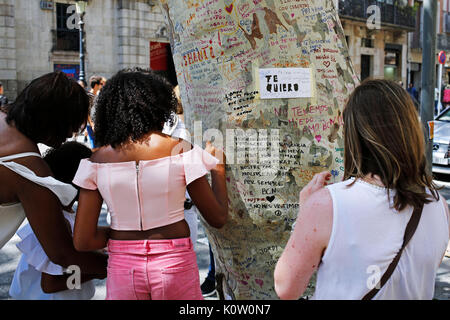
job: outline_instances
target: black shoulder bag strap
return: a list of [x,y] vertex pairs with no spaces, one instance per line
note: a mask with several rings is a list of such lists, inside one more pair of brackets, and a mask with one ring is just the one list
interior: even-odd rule
[[415,207],[411,217],[406,227],[404,238],[402,246],[396,256],[388,267],[386,271],[381,278],[379,283],[368,293],[361,300],[371,300],[380,290],[388,280],[394,271],[400,259],[402,253],[404,249],[414,234],[419,223],[422,213],[423,208],[423,204],[419,207]]

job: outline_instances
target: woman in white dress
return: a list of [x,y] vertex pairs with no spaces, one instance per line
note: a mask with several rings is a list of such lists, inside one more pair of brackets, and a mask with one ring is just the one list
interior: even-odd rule
[[[89,300],[95,295],[95,286],[93,281],[89,281],[92,277],[85,277],[78,282],[69,280],[70,289],[67,285],[67,280],[64,274],[64,268],[50,261],[32,230],[30,224],[26,224],[17,233],[21,240],[16,246],[21,251],[22,255],[14,274],[9,293],[12,298],[20,300]],[[58,197],[62,199],[69,199],[78,193],[77,189],[70,184],[82,159],[90,157],[92,153],[91,149],[84,145],[74,141],[68,141],[58,148],[47,150],[44,159],[49,166],[54,175],[55,180],[51,177],[37,178],[30,175],[30,180],[51,186]],[[79,198],[75,196],[69,205],[63,205],[63,212],[68,229],[73,233],[75,214],[72,205]],[[45,293],[43,289],[49,293]]]
[[[73,200],[74,194],[60,194],[57,180],[44,179],[52,176],[51,170],[41,157],[37,144],[42,143],[56,148],[76,132],[86,123],[89,107],[89,99],[82,87],[61,72],[53,72],[33,80],[18,96],[15,102],[3,108],[0,114],[0,182],[0,247],[9,240],[26,217],[35,235],[51,262],[65,268],[74,265],[78,266],[83,274],[87,274],[100,278],[106,277],[107,256],[97,252],[79,252],[75,250],[70,232],[67,228],[62,210],[62,205],[67,205]],[[53,288],[43,290],[51,292]]]

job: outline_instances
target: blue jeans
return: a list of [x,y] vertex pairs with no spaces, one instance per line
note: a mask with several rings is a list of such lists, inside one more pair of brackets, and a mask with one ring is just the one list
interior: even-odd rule
[[97,148],[96,144],[95,146],[95,141],[94,141],[95,139],[93,130],[91,126],[89,125],[86,126],[86,127],[88,134],[91,146],[91,148]]

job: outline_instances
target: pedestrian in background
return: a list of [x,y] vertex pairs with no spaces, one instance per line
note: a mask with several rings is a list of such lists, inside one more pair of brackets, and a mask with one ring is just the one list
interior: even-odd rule
[[407,90],[410,95],[412,99],[418,100],[418,92],[414,85],[414,83],[410,83]]
[[[200,288],[198,268],[188,226],[184,218],[184,205],[186,186],[194,203],[207,222],[213,227],[220,228],[225,224],[228,214],[228,203],[225,174],[225,165],[215,157],[222,158],[224,154],[208,144],[207,151],[162,133],[164,123],[168,122],[176,107],[176,98],[171,85],[163,78],[152,72],[137,69],[120,71],[108,81],[98,97],[95,122],[96,140],[100,148],[89,160],[82,160],[73,182],[81,187],[74,232],[74,243],[78,250],[96,250],[108,246],[107,300],[162,299],[166,300],[189,299],[202,299]],[[103,198],[111,212],[111,228],[100,230],[97,226]],[[204,176],[211,170],[212,188]]]
[[94,75],[89,79],[90,89],[89,93],[92,101],[91,106],[88,117],[88,122],[86,128],[86,132],[90,142],[91,148],[94,152],[98,149],[95,143],[95,129],[94,125],[95,115],[95,100],[98,95],[103,87],[106,83],[106,78],[96,75]]
[[408,93],[409,93],[412,100],[417,111],[418,111],[420,106],[419,99],[419,93],[417,89],[415,87],[413,83],[410,83],[407,89]]
[[440,90],[439,88],[435,88],[435,97],[434,101],[435,99],[434,110],[434,116],[436,117],[438,115],[439,111],[439,98]]
[[444,89],[443,92],[443,109],[445,110],[450,104],[450,84],[447,84]]
[[89,81],[90,89],[90,93],[94,96],[98,96],[98,95],[103,87],[106,83],[106,79],[104,77],[96,75],[94,75],[90,77]]
[[[368,80],[357,87],[351,95],[343,112],[344,140],[344,181],[326,186],[331,174],[326,172],[316,175],[300,194],[300,209],[294,230],[276,266],[274,277],[276,293],[283,299],[298,299],[305,290],[314,271],[318,270],[314,299],[359,299],[371,297],[375,299],[433,299],[436,274],[445,253],[449,239],[449,211],[445,199],[439,195],[431,175],[427,170],[424,136],[417,112],[408,93],[394,82],[383,80]],[[377,291],[371,291],[394,260],[400,252],[398,263],[388,281]],[[401,253],[404,237],[412,234],[412,238]],[[417,229],[411,228],[405,226],[415,224]]]
[[2,107],[6,105],[7,103],[8,105],[8,100],[6,96],[4,96],[4,90],[2,82],[0,82],[0,107]]

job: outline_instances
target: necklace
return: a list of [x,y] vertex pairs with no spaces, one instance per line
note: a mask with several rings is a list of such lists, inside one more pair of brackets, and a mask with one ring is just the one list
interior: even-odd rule
[[376,178],[369,178],[367,175],[366,177],[355,179],[357,178],[353,177],[351,179],[356,180],[356,181],[374,188],[381,190],[385,190],[386,188],[377,176],[373,176]]

